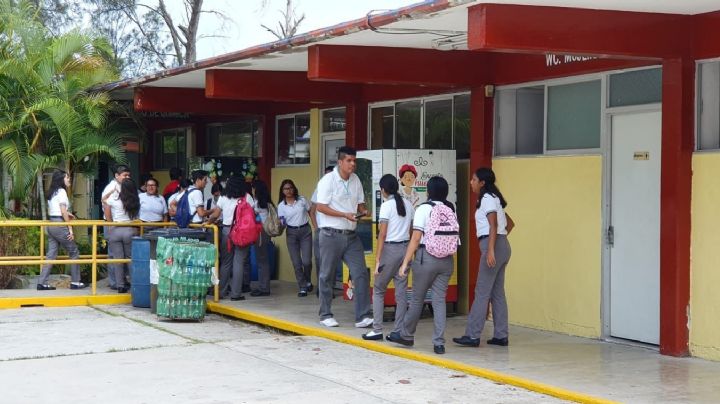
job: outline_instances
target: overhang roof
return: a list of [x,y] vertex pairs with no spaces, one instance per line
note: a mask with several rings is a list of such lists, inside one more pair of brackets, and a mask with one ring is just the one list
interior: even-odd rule
[[[693,15],[720,10],[717,0],[695,0],[673,1],[641,0],[495,0],[491,1],[467,0],[434,0],[419,3],[395,10],[377,14],[299,35],[289,39],[273,42],[202,60],[192,64],[106,85],[101,89],[113,91],[143,86],[187,88],[205,88],[205,70],[218,68],[227,69],[277,71],[307,71],[308,65],[307,50],[309,46],[318,44],[416,48],[421,49],[443,48],[448,49],[467,49],[463,34],[467,33],[468,7],[484,3],[566,7],[609,10]],[[449,44],[438,45],[438,40],[449,39]]]

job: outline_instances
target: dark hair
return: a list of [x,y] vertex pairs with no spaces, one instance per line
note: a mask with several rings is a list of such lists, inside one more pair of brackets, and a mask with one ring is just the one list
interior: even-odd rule
[[406,211],[404,201],[402,196],[398,193],[399,187],[397,178],[391,174],[386,174],[380,179],[379,184],[380,188],[384,190],[388,195],[392,195],[396,203],[396,207],[398,215],[402,217],[406,217]]
[[299,196],[298,190],[294,183],[291,179],[284,179],[281,183],[279,191],[279,195],[278,204],[279,204],[285,201],[285,197],[283,192],[283,188],[288,184],[292,186],[293,190],[293,197],[297,200]]
[[48,200],[52,198],[56,194],[59,189],[67,190],[65,184],[64,179],[67,174],[64,170],[56,169],[53,173],[52,177],[51,182],[47,196]]
[[191,173],[192,182],[193,184],[199,180],[209,175],[208,171],[202,170],[196,170]]
[[169,175],[171,180],[178,180],[182,177],[183,173],[181,169],[177,167],[171,167],[169,171]]
[[349,146],[343,146],[338,149],[338,160],[342,160],[348,155],[352,156],[356,156],[357,153],[355,149]]
[[223,195],[227,197],[227,198],[236,199],[244,197],[247,193],[247,190],[245,182],[243,178],[236,176],[232,176],[226,181],[226,185],[223,191]]
[[190,181],[186,178],[184,178],[179,181],[179,187],[178,191],[181,189],[186,189],[191,185],[192,185]]
[[495,183],[496,179],[494,172],[490,168],[482,167],[476,170],[474,174],[479,181],[484,181],[484,184],[481,188],[479,192],[478,197],[476,204],[476,208],[479,208],[482,200],[485,194],[489,194],[496,197],[500,198],[501,205],[504,209],[507,205],[507,202],[504,197]]
[[434,176],[429,179],[427,183],[427,190],[428,200],[436,201],[440,201],[450,208],[455,212],[455,208],[453,204],[447,200],[447,198],[449,191],[449,186],[447,181],[442,177],[438,176]]
[[221,192],[222,194],[223,188],[220,182],[216,182],[216,183],[212,185],[211,192],[213,194],[217,192]]
[[258,206],[262,209],[268,209],[268,204],[272,204],[270,197],[269,189],[264,181],[260,180],[255,180],[252,185],[255,191],[255,198]]
[[144,184],[147,184],[148,181],[152,181],[155,182],[155,185],[159,185],[159,184],[158,180],[151,176],[149,176],[145,179]]
[[119,196],[119,198],[122,203],[125,210],[130,218],[131,219],[136,219],[138,216],[140,205],[139,199],[135,182],[132,179],[128,178],[122,181]]
[[118,164],[120,165],[116,165],[113,171],[115,175],[118,175],[126,172],[130,173],[131,171],[128,166],[123,164]]

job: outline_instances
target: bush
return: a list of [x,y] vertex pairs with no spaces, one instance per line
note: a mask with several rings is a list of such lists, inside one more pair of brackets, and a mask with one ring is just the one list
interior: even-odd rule
[[[39,251],[40,230],[39,227],[0,227],[0,256],[4,257],[21,256],[39,256]],[[0,269],[0,289],[6,288],[11,279],[18,274],[30,275],[39,273],[39,266],[2,266]],[[11,219],[14,220],[25,220],[23,219]]]

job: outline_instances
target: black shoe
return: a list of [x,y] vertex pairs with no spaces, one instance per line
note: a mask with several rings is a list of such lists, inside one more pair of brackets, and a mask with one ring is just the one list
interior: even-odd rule
[[70,289],[83,289],[89,286],[89,285],[83,283],[75,284],[71,283]]
[[126,293],[130,290],[129,289],[128,287],[119,287],[118,286],[117,291],[119,294]]
[[254,297],[269,296],[270,294],[270,292],[268,291],[264,292],[256,289],[257,290],[252,290],[250,293],[251,296]]
[[231,297],[230,300],[233,301],[241,301],[245,300],[245,297],[244,296],[241,296],[237,297]]
[[248,285],[243,285],[241,289],[242,294],[243,293],[247,293],[251,292],[251,287]]
[[378,333],[374,331],[370,331],[370,332],[363,334],[362,335],[362,339],[365,340],[381,340],[383,339],[383,335],[382,333]]
[[116,290],[118,289],[116,285],[111,285],[108,287],[112,290]]
[[306,290],[302,289],[298,292],[298,297],[307,297],[308,293]]
[[51,286],[46,284],[38,284],[37,286],[37,290],[56,290],[56,287]]
[[445,346],[443,345],[434,345],[434,353],[440,355],[445,354]]
[[487,339],[487,344],[491,345],[508,346],[509,343],[508,338],[493,338],[488,340]]
[[395,332],[391,332],[390,334],[386,336],[386,340],[406,346],[410,347],[414,345],[414,340],[408,340],[401,337],[399,333]]
[[472,338],[468,336],[463,336],[459,338],[455,338],[451,339],[457,344],[465,346],[474,347],[478,347],[480,344],[480,339],[478,338]]
[[314,287],[312,283],[308,283],[307,288],[306,286],[307,293],[312,293],[314,289]]

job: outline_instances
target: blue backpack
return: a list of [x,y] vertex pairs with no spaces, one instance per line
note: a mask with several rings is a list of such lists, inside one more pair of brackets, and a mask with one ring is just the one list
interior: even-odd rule
[[190,207],[188,198],[190,193],[194,191],[201,191],[200,189],[194,188],[185,192],[180,199],[177,205],[176,214],[174,218],[176,223],[179,228],[187,228],[195,214],[197,214],[197,209],[194,215],[190,215]]

